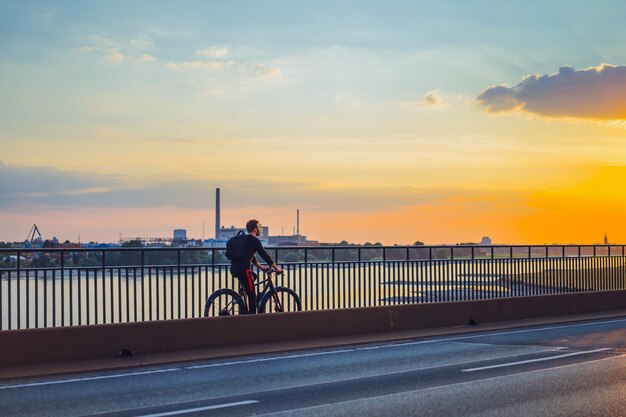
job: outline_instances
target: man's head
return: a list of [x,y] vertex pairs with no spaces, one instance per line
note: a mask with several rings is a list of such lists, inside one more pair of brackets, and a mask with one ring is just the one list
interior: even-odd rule
[[249,220],[246,224],[246,228],[247,232],[256,236],[260,236],[260,230],[259,221],[255,219],[251,219],[253,220]]

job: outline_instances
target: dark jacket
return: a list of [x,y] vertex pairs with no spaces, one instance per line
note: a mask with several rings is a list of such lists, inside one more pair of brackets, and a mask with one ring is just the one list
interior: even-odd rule
[[251,235],[247,235],[244,253],[245,255],[243,260],[235,260],[231,261],[231,272],[235,275],[249,269],[256,253],[258,253],[265,262],[269,265],[275,264],[270,255],[265,250],[260,240],[255,236]]

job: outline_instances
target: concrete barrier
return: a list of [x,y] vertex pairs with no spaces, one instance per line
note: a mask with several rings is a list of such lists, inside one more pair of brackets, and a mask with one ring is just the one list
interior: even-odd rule
[[626,309],[626,290],[614,291],[581,293],[444,303],[418,304],[249,316],[224,317],[83,326],[37,329],[0,331],[0,367],[116,357],[125,349],[135,355],[240,345],[400,331],[463,325],[472,320],[479,324],[524,319],[579,314]]

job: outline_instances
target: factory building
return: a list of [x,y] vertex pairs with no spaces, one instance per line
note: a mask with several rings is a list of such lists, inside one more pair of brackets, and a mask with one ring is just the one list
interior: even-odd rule
[[[297,212],[296,227],[293,235],[283,236],[270,236],[269,227],[261,225],[261,233],[259,237],[263,245],[274,246],[319,246],[319,242],[307,240],[306,236],[300,235],[300,212],[298,208]],[[220,188],[216,188],[215,231],[215,238],[211,239],[205,240],[205,246],[216,247],[220,247],[225,246],[227,240],[236,235],[241,231],[247,233],[245,227],[242,228],[232,225],[228,228],[221,225]]]

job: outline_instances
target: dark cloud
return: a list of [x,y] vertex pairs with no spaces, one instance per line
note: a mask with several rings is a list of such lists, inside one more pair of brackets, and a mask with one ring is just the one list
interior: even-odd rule
[[118,178],[82,172],[69,172],[50,168],[4,165],[0,163],[0,208],[38,207],[67,209],[76,208],[94,208],[108,207],[113,208],[172,207],[191,209],[213,208],[216,187],[222,188],[222,206],[226,208],[257,206],[272,207],[291,207],[295,206],[322,211],[375,211],[395,207],[430,203],[450,197],[450,190],[419,190],[406,187],[358,188],[345,188],[335,189],[321,188],[314,183],[296,182],[279,182],[251,179],[229,180],[197,180],[153,181],[133,186]]
[[557,74],[545,75],[532,75],[525,77],[521,83],[513,87],[503,86],[490,87],[477,97],[478,103],[486,108],[491,113],[522,111],[550,117],[562,117],[583,118],[601,120],[615,120],[626,119],[626,66],[616,66],[604,64],[598,67],[579,70],[569,67],[562,67]]
[[114,186],[120,182],[113,177],[83,172],[69,172],[47,167],[25,167],[6,164],[0,161],[0,207],[15,206],[25,203],[31,203],[39,197],[47,195],[80,193],[86,191]]

